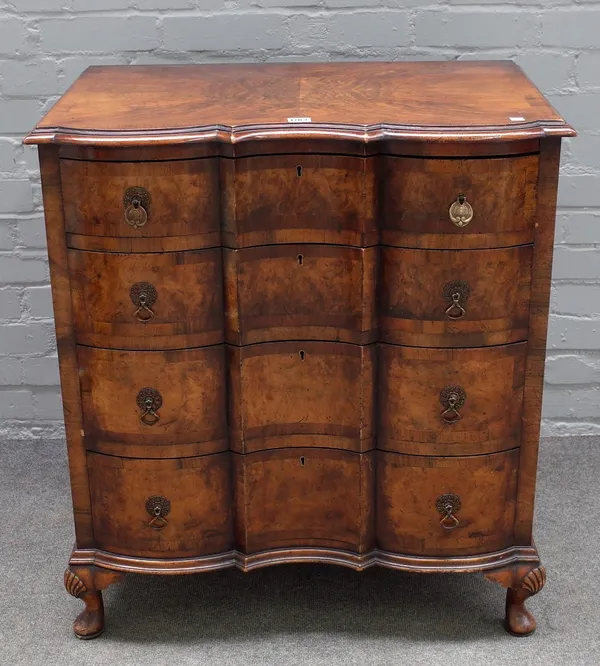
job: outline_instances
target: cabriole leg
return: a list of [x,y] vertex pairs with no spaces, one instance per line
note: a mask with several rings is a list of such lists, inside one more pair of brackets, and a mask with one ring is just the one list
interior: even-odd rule
[[536,628],[536,623],[535,619],[525,606],[525,603],[528,598],[538,593],[544,586],[546,579],[546,574],[544,566],[540,566],[528,572],[521,581],[520,585],[515,588],[510,586],[507,590],[505,627],[510,633],[517,636],[526,636],[532,634]]
[[486,573],[487,578],[499,583],[507,588],[505,615],[505,626],[508,632],[515,636],[528,636],[536,630],[536,620],[525,606],[527,599],[536,594],[543,588],[546,580],[546,572],[544,567],[540,565],[532,569],[522,567],[494,572]]
[[75,620],[73,627],[75,635],[79,638],[86,640],[98,637],[104,631],[104,609],[101,591],[122,577],[121,573],[101,569],[93,567],[70,567],[65,571],[64,580],[66,590],[73,596],[84,601],[85,607]]

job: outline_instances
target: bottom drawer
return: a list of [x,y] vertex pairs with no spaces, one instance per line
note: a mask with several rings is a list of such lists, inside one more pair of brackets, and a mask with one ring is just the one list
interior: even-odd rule
[[519,451],[515,449],[497,454],[466,457],[440,458],[403,455],[385,452],[377,452],[377,519],[376,536],[378,547],[386,551],[420,555],[450,555],[475,554],[500,550],[512,545],[514,524]]
[[249,553],[278,548],[301,547],[315,547],[336,548],[362,553],[372,547],[373,501],[373,475],[372,454],[360,454],[349,451],[308,448],[295,448],[253,453],[242,456],[233,453],[236,483],[237,538],[240,550]]
[[137,556],[162,557],[191,557],[230,550],[232,545],[230,509],[231,496],[229,452],[192,458],[154,460],[123,458],[88,452],[87,459],[95,540],[98,547],[111,552]]

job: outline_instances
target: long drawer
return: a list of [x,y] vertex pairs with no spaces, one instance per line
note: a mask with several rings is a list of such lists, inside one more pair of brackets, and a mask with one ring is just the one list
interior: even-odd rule
[[247,553],[283,548],[322,547],[361,553],[376,547],[384,551],[427,556],[466,555],[497,551],[512,545],[519,455],[517,450],[482,456],[447,458],[426,458],[379,451],[361,454],[345,451],[318,449],[283,449],[242,455],[226,453],[181,459],[147,460],[87,453],[94,533],[98,548],[135,556],[171,557],[200,555],[226,551],[233,547]]
[[240,453],[288,447],[322,447],[364,452],[374,448],[423,456],[451,456],[478,455],[520,446],[526,350],[526,343],[484,348],[458,349],[430,349],[381,344],[364,346],[330,342],[303,341],[270,343],[240,347],[218,345],[196,349],[165,351],[131,351],[78,347],[84,425],[87,449],[118,455],[149,458],[207,454],[229,448]]

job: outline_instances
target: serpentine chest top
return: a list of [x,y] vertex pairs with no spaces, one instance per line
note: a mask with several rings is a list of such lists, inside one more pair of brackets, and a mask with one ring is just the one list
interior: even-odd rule
[[125,573],[180,574],[235,566],[248,570],[275,563],[317,560],[362,569],[375,565],[420,572],[482,572],[507,588],[506,628],[517,635],[533,632],[536,623],[523,602],[542,587],[546,577],[531,537],[560,145],[561,137],[575,134],[512,62],[333,63],[327,64],[93,67],[87,70],[25,140],[39,148],[77,540],[65,576],[66,588],[87,605],[74,624],[77,636],[91,639],[104,629],[101,590]]

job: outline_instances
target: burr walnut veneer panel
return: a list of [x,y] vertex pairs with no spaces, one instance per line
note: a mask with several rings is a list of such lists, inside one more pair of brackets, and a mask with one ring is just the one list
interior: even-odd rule
[[[150,458],[188,456],[228,449],[226,409],[226,375],[224,347],[219,345],[191,350],[169,351],[129,351],[98,349],[80,346],[78,352],[83,416],[87,448],[115,455]],[[145,399],[150,400],[151,412],[146,409]]]
[[230,444],[232,449],[243,454],[257,450],[295,446],[336,448],[363,451],[374,449],[374,401],[375,345],[360,346],[342,343],[304,341],[270,343],[230,348]]
[[301,242],[310,238],[310,242],[363,246],[377,243],[375,181],[375,159],[335,155],[308,155],[298,154],[243,158],[235,160],[222,160],[222,183],[225,199],[223,224],[225,244],[232,247]]
[[[449,458],[425,458],[418,456],[405,456],[387,452],[377,452],[377,542],[383,550],[421,555],[458,555],[464,553],[474,554],[500,550],[512,544],[513,537],[519,451],[514,450],[490,455]],[[446,505],[450,510],[446,513],[442,510]]]
[[[381,345],[379,351],[379,419],[378,448],[410,454],[443,456],[475,455],[518,447],[520,443],[525,373],[526,343],[482,349],[432,349]],[[458,396],[452,403],[452,395]]]
[[224,337],[222,256],[220,248],[196,251],[140,254],[119,254],[70,250],[68,254],[71,280],[77,342],[81,344],[120,349],[156,349],[210,345],[222,342]]
[[[114,238],[131,238],[137,241],[136,251],[151,249],[153,240],[162,237],[191,237],[188,242],[198,248],[220,245],[218,163],[216,159],[206,159],[124,163],[118,162],[93,162],[63,159],[61,163],[61,176],[67,233],[97,237],[95,248],[114,249]],[[126,210],[131,203],[124,200],[129,188],[143,188],[148,199],[140,202],[147,215],[147,221],[130,219],[141,226],[133,227],[126,220]],[[146,248],[139,242],[146,239]]]
[[332,449],[298,448],[251,453],[244,456],[233,455],[235,474],[236,508],[236,539],[243,551],[251,553],[267,549],[309,546],[346,549],[355,552],[363,552],[373,546],[373,469],[372,454],[362,454]]
[[532,538],[533,514],[561,138],[575,134],[513,62],[343,63],[93,67],[85,72],[25,140],[39,149],[76,537],[65,580],[66,589],[86,604],[73,627],[79,638],[95,638],[104,628],[102,590],[126,573],[179,574],[236,566],[244,570],[285,562],[329,562],[360,570],[375,565],[420,572],[481,572],[507,588],[506,627],[517,635],[530,634],[536,625],[524,602],[543,587],[546,575]]
[[377,273],[377,248],[362,249],[322,244],[286,244],[224,251],[226,278],[226,340],[237,345],[290,339],[334,340],[363,344],[373,341],[376,336],[375,285]]
[[[88,453],[88,464],[92,499],[94,534],[100,548],[118,553],[155,557],[187,557],[221,552],[230,548],[232,544],[230,459],[227,453],[180,459],[158,460],[140,460]],[[152,509],[165,498],[169,504],[162,503],[162,515],[157,517]]]
[[[538,155],[528,155],[519,157],[476,159],[429,159],[394,157],[382,157],[383,181],[387,185],[383,191],[381,240],[385,244],[409,247],[436,248],[477,248],[510,246],[533,242],[536,207],[536,188],[538,172]],[[449,206],[462,194],[472,209],[472,221],[465,227],[448,223]]]
[[480,250],[420,250],[386,247],[381,248],[381,280],[379,288],[379,309],[380,339],[392,343],[420,346],[445,347],[460,347],[494,345],[527,340],[533,247],[528,245],[511,248]]

